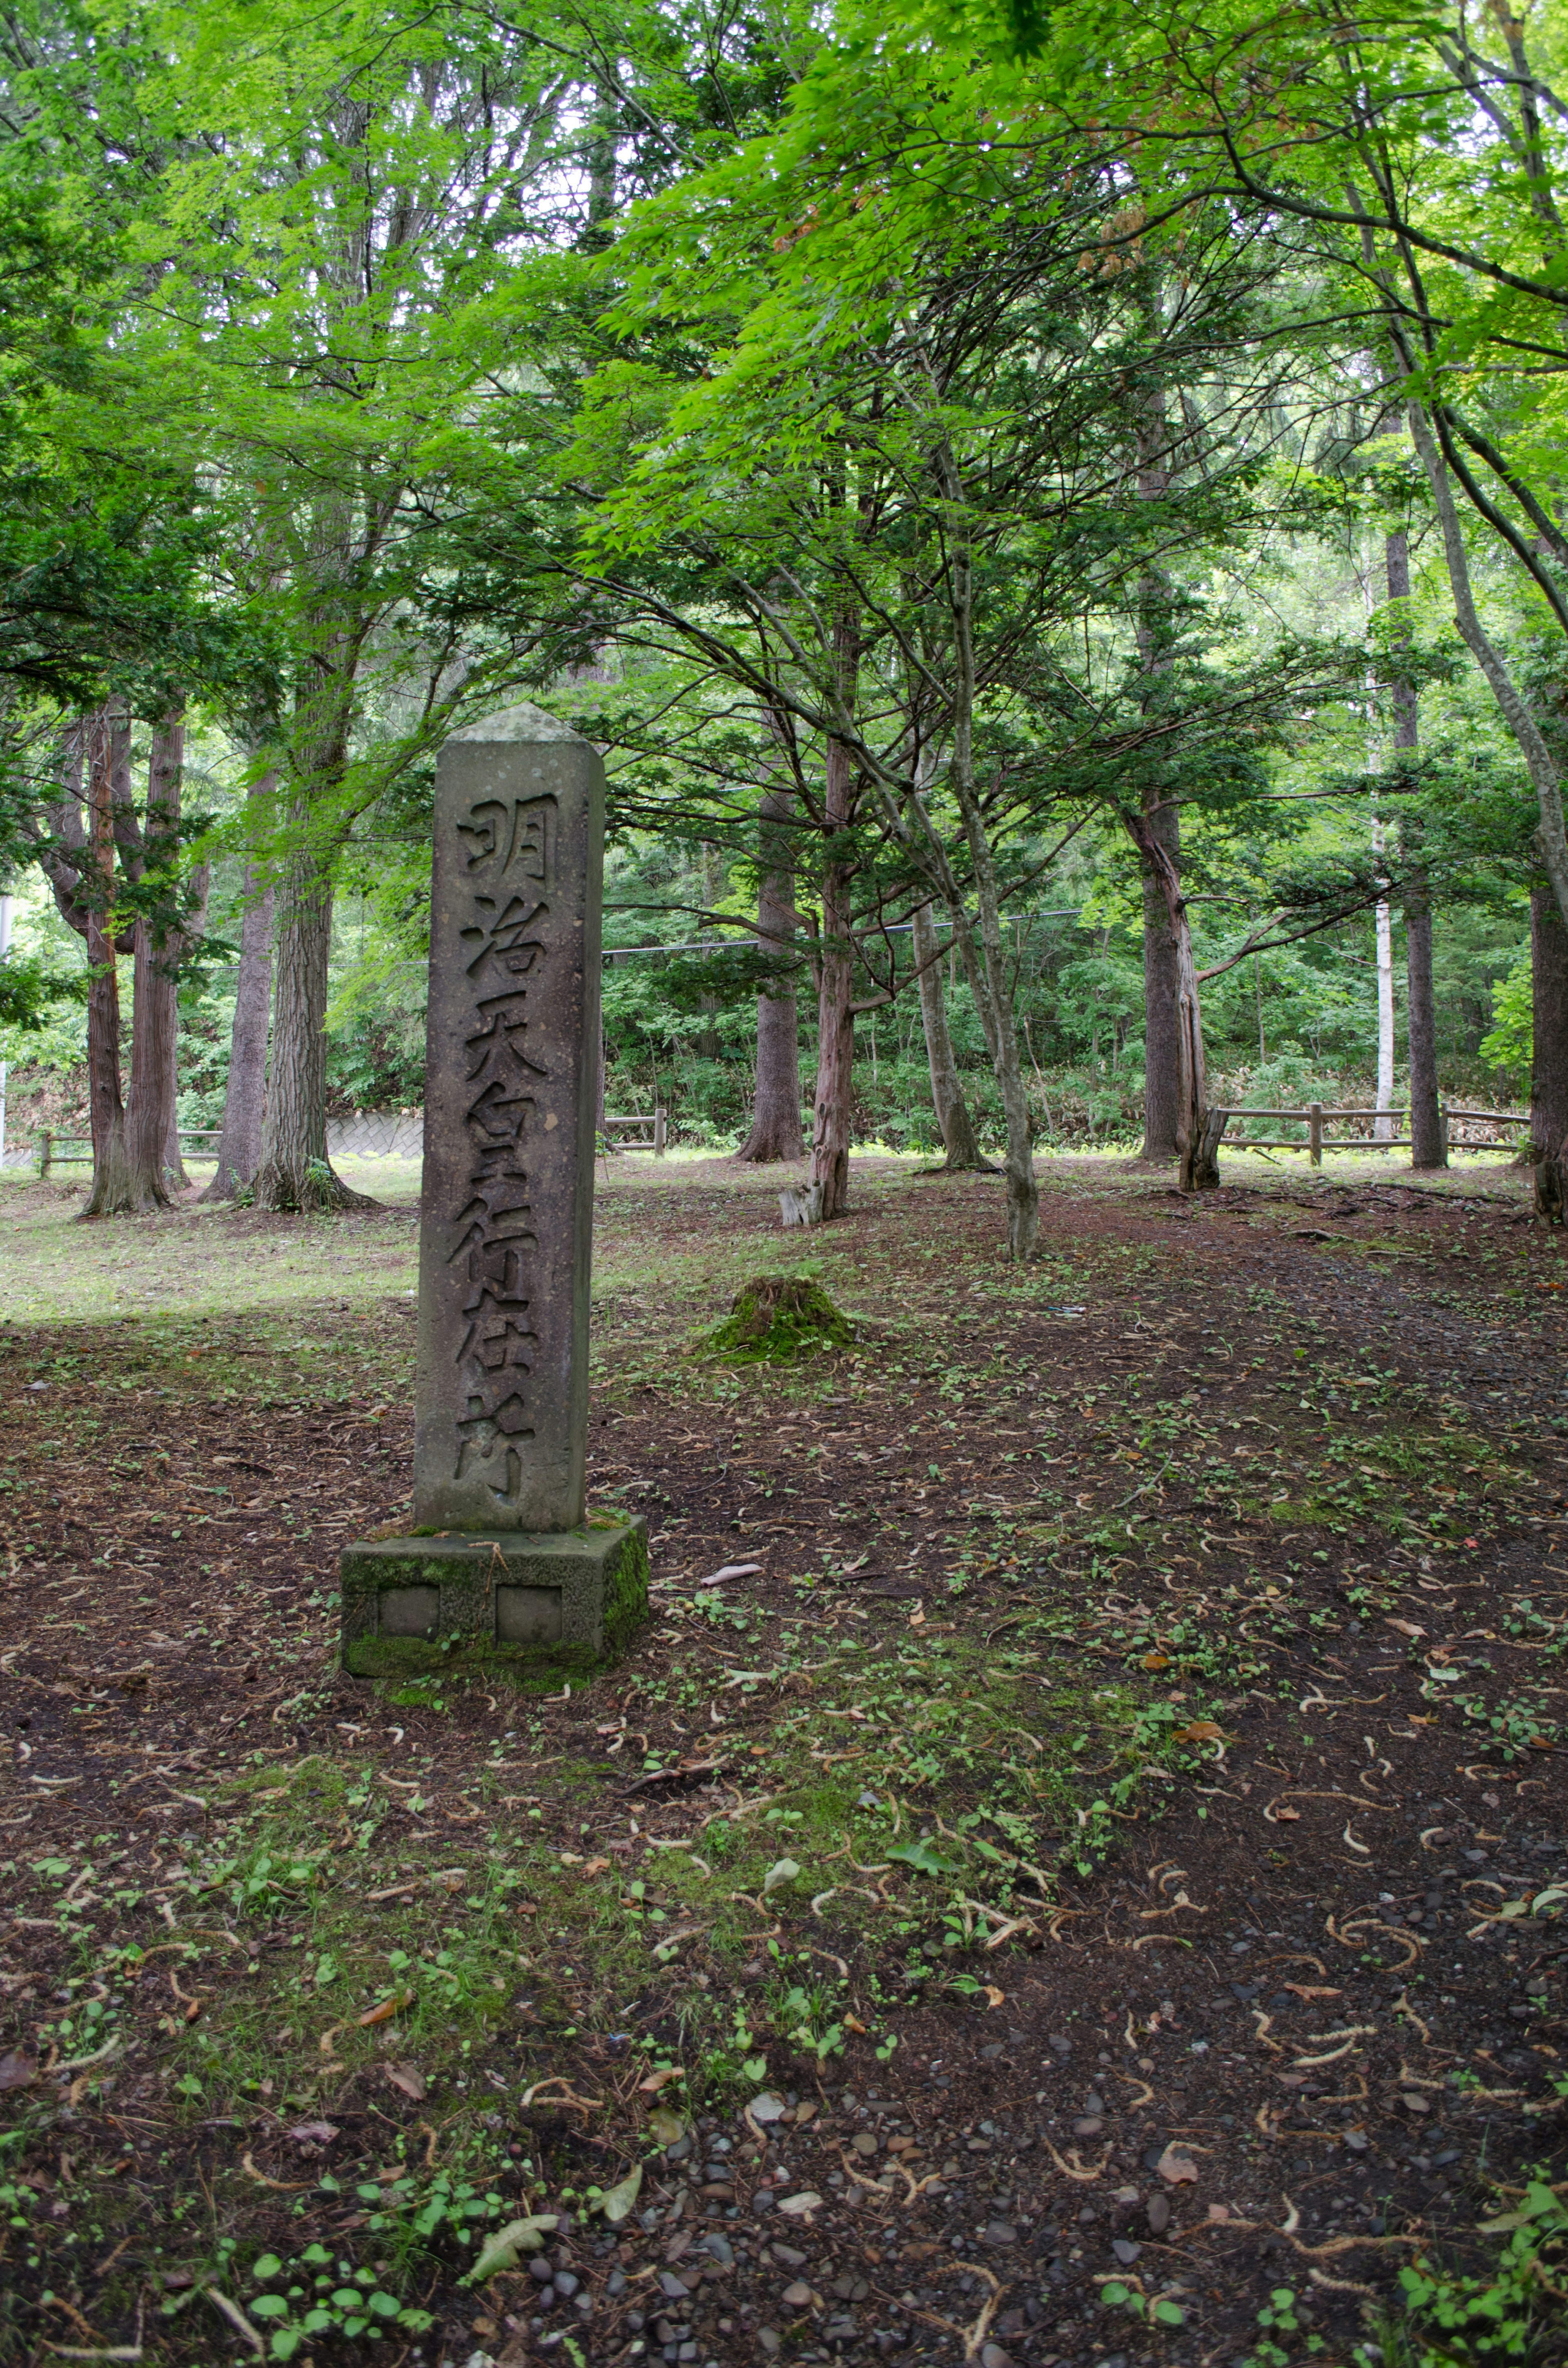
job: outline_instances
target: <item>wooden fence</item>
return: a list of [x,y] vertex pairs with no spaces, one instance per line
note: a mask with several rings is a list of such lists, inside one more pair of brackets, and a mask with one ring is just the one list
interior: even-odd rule
[[[667,1138],[667,1113],[663,1108],[656,1108],[651,1114],[607,1116],[602,1120],[602,1130],[608,1148],[621,1151],[646,1150],[657,1156],[665,1156]],[[625,1133],[629,1139],[616,1143],[614,1136]]]
[[[1309,1129],[1304,1145],[1300,1138],[1236,1137],[1232,1139],[1231,1149],[1307,1149],[1312,1167],[1320,1167],[1324,1151],[1381,1151],[1411,1143],[1410,1134],[1397,1131],[1405,1112],[1403,1104],[1382,1111],[1362,1109],[1333,1109],[1315,1102],[1301,1109],[1227,1109],[1214,1112],[1221,1121],[1221,1140],[1232,1120],[1267,1120],[1302,1123]],[[1477,1123],[1517,1129],[1528,1127],[1528,1113],[1459,1110],[1441,1104],[1439,1110],[1440,1140],[1445,1159],[1451,1147],[1486,1147],[1483,1143],[1453,1132],[1455,1127]],[[1329,1139],[1324,1131],[1328,1124],[1345,1121],[1386,1121],[1392,1130],[1386,1134],[1371,1134]]]
[[[91,1135],[40,1130],[37,1138],[39,1176],[46,1178],[55,1167],[92,1164]],[[190,1151],[194,1156],[215,1157],[215,1151],[204,1152],[200,1147],[208,1143],[215,1146],[221,1142],[222,1129],[177,1129],[178,1144],[182,1152]],[[74,1149],[61,1146],[80,1146]]]

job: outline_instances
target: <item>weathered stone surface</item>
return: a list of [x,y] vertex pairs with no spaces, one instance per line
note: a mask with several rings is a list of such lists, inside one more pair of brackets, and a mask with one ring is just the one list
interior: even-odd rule
[[585,1516],[589,1284],[599,1000],[604,772],[596,750],[538,709],[518,705],[454,735],[438,757],[435,809],[413,1533],[349,1546],[341,1558],[344,1667],[359,1676],[394,1675],[458,1665],[510,1666],[550,1676],[584,1673],[617,1656],[648,1609],[645,1523]]
[[550,1675],[585,1673],[618,1656],[648,1610],[646,1523],[638,1518],[590,1520],[575,1531],[532,1534],[497,1528],[483,1535],[399,1537],[351,1545],[341,1559],[345,1668],[358,1676],[390,1676],[441,1667],[513,1666]]
[[435,816],[422,1224],[414,1526],[417,1530],[570,1530],[584,1519],[588,1308],[602,900],[603,768],[594,748],[535,707],[516,706],[453,735],[438,757]]

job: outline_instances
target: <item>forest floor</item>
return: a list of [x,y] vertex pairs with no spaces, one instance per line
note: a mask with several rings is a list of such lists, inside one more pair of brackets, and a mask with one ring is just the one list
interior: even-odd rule
[[[6,1789],[0,1819],[0,2358],[466,2363],[890,2360],[989,2367],[1409,2362],[1400,2272],[1493,2281],[1506,2243],[1523,2335],[1485,2357],[1561,2361],[1568,2336],[1550,2270],[1568,2128],[1563,1520],[1568,1423],[1563,1242],[1531,1224],[1521,1175],[1494,1159],[1421,1184],[1398,1168],[1227,1157],[1225,1188],[1192,1202],[1131,1162],[1045,1162],[1039,1263],[1005,1266],[999,1186],[857,1161],[851,1217],[807,1239],[778,1228],[775,1173],[623,1158],[599,1194],[592,1494],[650,1518],[654,1615],[618,1668],[555,1697],[449,1680],[370,1686],[336,1668],[335,1569],[344,1542],[407,1514],[415,1229],[409,1169],[387,1170],[383,1210],[331,1220],[199,1212],[84,1228],[75,1187],[7,1179],[0,1191]],[[856,1321],[858,1346],[787,1369],[720,1364],[701,1346],[743,1280],[808,1267]]]

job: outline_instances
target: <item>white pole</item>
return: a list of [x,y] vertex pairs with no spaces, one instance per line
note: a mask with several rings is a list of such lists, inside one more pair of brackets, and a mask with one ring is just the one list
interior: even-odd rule
[[[10,894],[0,894],[0,962],[5,961],[10,944],[14,899]],[[5,1164],[6,1064],[0,1061],[0,1167]]]

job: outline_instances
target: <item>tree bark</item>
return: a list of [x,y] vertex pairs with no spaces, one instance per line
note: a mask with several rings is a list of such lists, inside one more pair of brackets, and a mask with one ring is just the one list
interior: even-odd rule
[[942,969],[934,916],[928,904],[915,907],[912,916],[912,946],[915,962],[934,1109],[944,1146],[946,1172],[995,1172],[994,1164],[983,1159],[962,1090],[948,1022]]
[[[830,852],[824,865],[821,883],[822,927],[818,943],[818,1057],[814,1095],[811,1182],[822,1190],[821,1216],[824,1221],[843,1213],[847,1206],[853,1079],[854,1021],[851,871]],[[829,815],[835,803],[833,777],[849,769],[848,754],[834,742],[828,752]]]
[[[1142,868],[1145,1049],[1145,1134],[1140,1156],[1145,1161],[1165,1161],[1176,1156],[1181,1096],[1180,973],[1161,880],[1145,862]],[[1179,810],[1173,800],[1144,806],[1150,836],[1162,847],[1179,877]]]
[[261,1153],[253,1188],[256,1206],[278,1212],[370,1205],[344,1184],[330,1167],[325,1133],[324,1019],[327,999],[333,901],[331,872],[311,833],[308,811],[297,801],[291,817],[296,832],[295,847],[283,866],[278,892],[275,989],[271,1070],[264,1118]]
[[1568,1180],[1568,932],[1551,889],[1537,887],[1531,894],[1532,1057],[1530,1097],[1530,1157],[1535,1172],[1536,1212],[1547,1223],[1562,1224]]
[[[1140,1158],[1162,1162],[1179,1156],[1183,1087],[1182,977],[1162,874],[1146,856],[1142,860],[1145,1133]],[[1143,685],[1141,706],[1147,716],[1160,704],[1162,677],[1169,675],[1174,637],[1172,587],[1167,574],[1155,565],[1142,574],[1137,589],[1135,632]],[[1166,388],[1159,378],[1151,378],[1134,399],[1136,486],[1140,502],[1163,503],[1170,489],[1172,456]],[[1150,784],[1140,798],[1149,842],[1162,849],[1170,873],[1180,878],[1180,808],[1159,784]],[[1161,292],[1157,269],[1150,267],[1139,275],[1135,294],[1148,350],[1157,352],[1162,336]]]
[[[1407,1019],[1413,1168],[1429,1170],[1448,1165],[1442,1137],[1432,963],[1432,917],[1428,874],[1420,856],[1422,832],[1419,815],[1406,814],[1401,825],[1401,867],[1404,881],[1403,905],[1407,947]],[[1414,682],[1396,677],[1392,684],[1395,751],[1415,751],[1419,746],[1419,696]],[[1385,556],[1389,599],[1409,600],[1410,582],[1407,536],[1402,529],[1386,537]]]
[[[260,1163],[270,1020],[274,891],[269,882],[263,890],[255,863],[245,867],[242,893],[244,902],[234,1011],[217,1172],[202,1196],[204,1201],[233,1201],[250,1189]],[[256,807],[273,798],[277,775],[268,772],[248,793]]]
[[[736,1155],[737,1161],[763,1164],[802,1157],[805,1149],[801,1113],[798,1007],[793,983],[780,981],[773,993],[758,995],[754,1120],[749,1134]],[[787,790],[768,789],[759,802],[761,869],[759,875],[757,943],[764,952],[776,957],[789,951],[796,931],[793,849],[788,826],[795,812],[793,795]]]
[[[826,1222],[847,1209],[854,1047],[852,886],[855,866],[848,853],[848,833],[853,818],[856,768],[851,750],[839,739],[829,736],[825,748],[822,879],[822,925],[818,946],[818,1060],[814,1095],[811,1184],[821,1189],[820,1217]],[[844,711],[852,714],[858,667],[858,635],[853,615],[845,615],[835,626],[834,656]]]
[[[1039,1185],[1033,1167],[1032,1130],[1019,1053],[1016,1012],[1008,981],[1008,958],[1003,940],[1000,894],[994,848],[975,781],[972,736],[976,686],[972,632],[974,592],[973,573],[967,543],[955,534],[950,578],[955,664],[950,780],[965,830],[981,926],[981,958],[960,905],[949,905],[1002,1097],[1006,1131],[1005,1178],[1007,1212],[1008,1258],[1025,1263],[1035,1256],[1039,1221]],[[958,471],[949,447],[943,453],[951,489],[959,491]]]
[[1179,1190],[1186,1191],[1218,1187],[1218,1132],[1209,1122],[1200,999],[1191,946],[1189,918],[1175,865],[1149,828],[1147,817],[1141,812],[1123,815],[1129,832],[1161,886],[1177,973],[1178,1064],[1179,1103],[1176,1133]]
[[[1392,1113],[1394,1059],[1394,1025],[1392,928],[1392,910],[1387,897],[1380,897],[1375,907],[1375,967],[1378,1034],[1374,1136],[1382,1142],[1391,1138],[1394,1130]],[[1373,853],[1381,857],[1385,850],[1382,823],[1373,820]]]
[[[189,1181],[178,1158],[176,1116],[176,1067],[177,1035],[177,965],[184,941],[176,907],[178,837],[184,746],[183,716],[171,712],[153,734],[150,757],[143,842],[142,889],[153,901],[139,914],[135,929],[133,1031],[127,1142],[135,1205],[144,1210],[170,1205],[170,1182],[182,1186]],[[176,1143],[176,1169],[170,1175],[168,1156],[171,1133]]]
[[128,1149],[120,1068],[120,1014],[116,956],[114,905],[116,880],[115,810],[119,774],[129,769],[129,720],[119,703],[105,702],[89,720],[86,732],[87,837],[82,854],[81,887],[85,911],[85,950],[91,972],[87,1024],[87,1058],[93,1175],[84,1217],[97,1218],[134,1210],[136,1203]]

